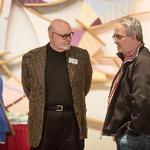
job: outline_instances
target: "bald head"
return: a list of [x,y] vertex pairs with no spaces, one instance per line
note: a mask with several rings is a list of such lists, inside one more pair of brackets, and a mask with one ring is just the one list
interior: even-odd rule
[[63,32],[65,28],[70,28],[71,29],[70,25],[69,24],[69,23],[62,19],[56,19],[54,20],[53,20],[48,28],[49,33],[50,32],[54,31],[58,31],[59,32],[60,31],[61,33],[61,29]]

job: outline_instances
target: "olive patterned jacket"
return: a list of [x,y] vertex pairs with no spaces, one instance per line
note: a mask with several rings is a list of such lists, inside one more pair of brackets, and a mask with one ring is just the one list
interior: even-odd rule
[[[23,56],[22,61],[22,83],[24,91],[29,100],[29,111],[28,118],[29,134],[29,138],[30,146],[33,147],[37,147],[39,144],[41,140],[42,136],[43,125],[43,121],[45,102],[45,76],[46,54],[46,49],[47,45],[45,45],[45,46],[37,48],[28,52]],[[77,120],[79,128],[79,131],[80,139],[83,139],[87,137],[87,131],[86,112],[86,108],[85,97],[89,91],[91,85],[92,73],[92,69],[89,55],[87,51],[73,46],[71,46],[70,50],[66,50],[66,58],[68,70],[69,77],[72,93],[73,101],[73,105]]]

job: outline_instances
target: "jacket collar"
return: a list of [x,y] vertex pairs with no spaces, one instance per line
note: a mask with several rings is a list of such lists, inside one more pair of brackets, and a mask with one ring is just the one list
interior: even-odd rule
[[72,48],[71,46],[70,50],[66,50],[66,60],[68,69],[69,77],[71,84],[73,82],[73,78],[75,74],[76,68],[78,64],[78,60],[73,53]]
[[117,56],[124,62],[122,63],[126,63],[132,61],[138,56],[141,49],[144,45],[144,43],[141,43],[137,50],[134,52],[129,53],[125,55],[123,53],[119,52],[118,51]]

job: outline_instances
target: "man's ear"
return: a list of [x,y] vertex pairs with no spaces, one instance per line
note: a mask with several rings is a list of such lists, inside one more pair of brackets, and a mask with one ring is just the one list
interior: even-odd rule
[[50,40],[53,39],[53,34],[52,33],[48,33],[49,38]]

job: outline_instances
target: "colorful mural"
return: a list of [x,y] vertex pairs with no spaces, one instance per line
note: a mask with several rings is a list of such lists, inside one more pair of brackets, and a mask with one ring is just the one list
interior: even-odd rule
[[[93,68],[93,77],[92,90],[97,88],[96,86],[107,85],[104,87],[109,87],[109,84],[112,79],[117,71],[120,64],[120,62],[115,55],[115,51],[116,47],[114,46],[113,41],[111,37],[112,33],[113,24],[118,18],[123,17],[128,15],[132,15],[138,17],[145,24],[145,30],[149,23],[147,19],[150,14],[150,7],[145,0],[138,1],[134,0],[90,0],[37,0],[2,0],[0,4],[1,11],[0,16],[0,51],[2,52],[9,53],[4,57],[0,57],[1,61],[0,66],[4,73],[4,78],[6,78],[6,83],[10,81],[9,79],[15,79],[15,77],[20,80],[20,72],[21,59],[15,59],[16,58],[21,58],[22,54],[35,47],[41,46],[47,43],[49,39],[48,38],[47,29],[51,21],[55,18],[62,18],[68,21],[71,25],[72,29],[75,33],[72,39],[72,45],[87,49],[90,55]],[[19,103],[21,101],[17,101],[18,97],[16,95],[16,98],[12,99],[12,105],[15,101]],[[144,31],[145,36],[149,35],[148,31]],[[11,103],[9,99],[5,104]],[[24,95],[21,91],[20,94],[21,94],[20,98]],[[147,40],[146,42],[148,43],[148,38],[144,38]],[[15,54],[19,53],[18,57]],[[13,90],[15,98],[15,92]]]
[[20,0],[20,2],[21,2],[26,6],[34,7],[39,6],[37,7],[42,6],[47,6],[52,5],[50,6],[60,4],[67,1],[68,0]]

